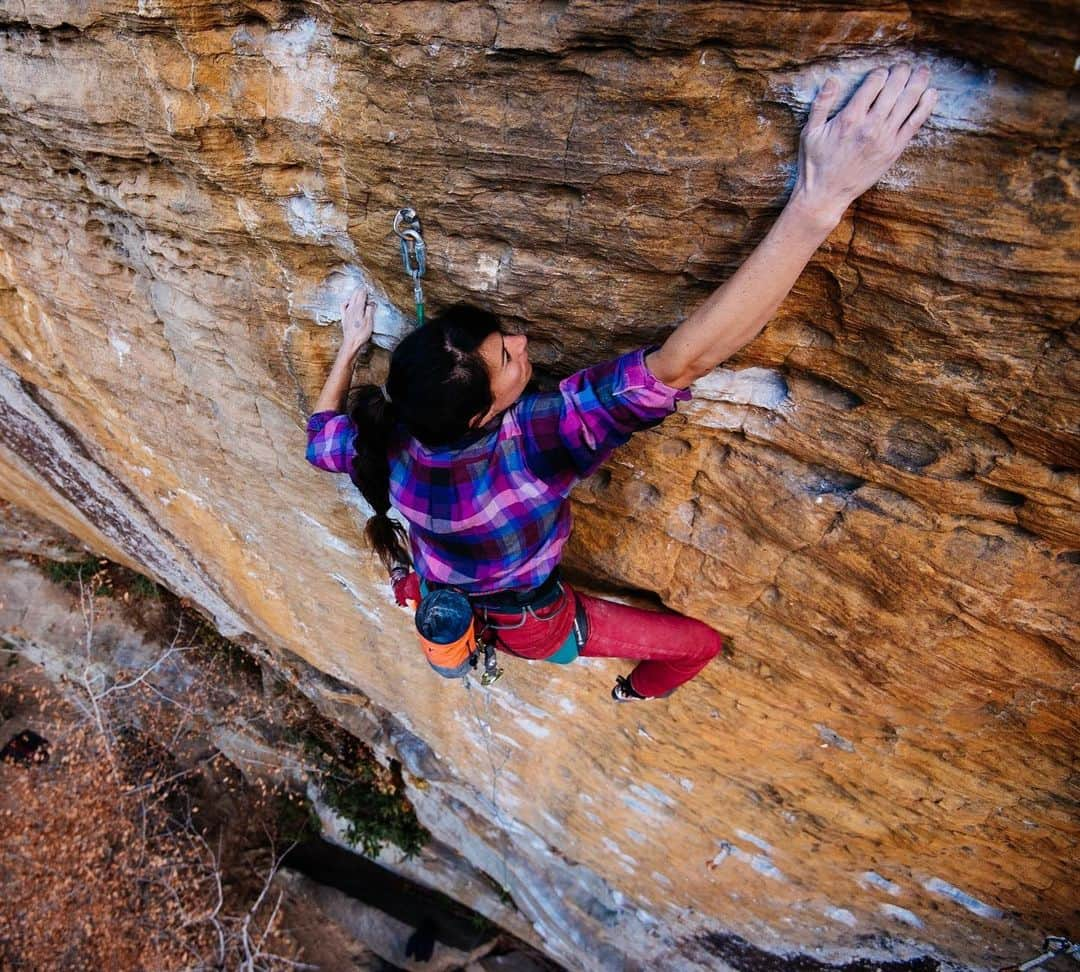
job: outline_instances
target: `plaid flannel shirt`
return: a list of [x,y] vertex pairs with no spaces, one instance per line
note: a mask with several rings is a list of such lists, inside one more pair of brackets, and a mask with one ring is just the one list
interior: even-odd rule
[[[594,471],[636,431],[655,426],[691,396],[689,391],[672,388],[651,375],[643,360],[654,348],[644,348],[580,371],[562,380],[557,391],[525,395],[488,425],[452,446],[429,450],[400,427],[388,450],[391,502],[407,523],[415,569],[424,579],[455,585],[470,593],[532,588],[541,584],[557,564],[572,527],[568,495],[575,484]],[[322,470],[348,474],[355,454],[354,440],[358,432],[348,415],[320,411],[308,421],[307,460]]]

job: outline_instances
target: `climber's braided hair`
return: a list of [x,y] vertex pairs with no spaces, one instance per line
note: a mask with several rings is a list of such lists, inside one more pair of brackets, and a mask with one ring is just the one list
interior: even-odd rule
[[386,387],[391,402],[387,402],[378,386],[364,385],[350,391],[347,410],[358,431],[355,442],[356,455],[351,472],[351,479],[375,511],[364,531],[386,568],[409,563],[406,530],[387,515],[390,508],[388,449],[397,423],[403,423],[408,433],[429,448],[451,445],[469,434],[469,420],[478,414],[486,414],[492,403],[489,368],[477,349],[490,334],[501,330],[497,318],[489,312],[462,303],[441,313],[403,339],[393,352]]

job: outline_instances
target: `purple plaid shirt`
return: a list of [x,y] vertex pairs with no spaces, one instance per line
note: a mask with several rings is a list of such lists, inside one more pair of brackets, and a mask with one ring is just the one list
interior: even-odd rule
[[[407,521],[415,570],[425,579],[455,585],[470,593],[532,588],[541,584],[557,564],[572,527],[568,495],[574,485],[594,471],[636,431],[653,427],[676,409],[676,402],[690,399],[690,392],[669,387],[651,374],[643,360],[654,348],[644,348],[580,371],[562,380],[557,391],[526,395],[483,428],[450,447],[429,450],[400,427],[388,450],[391,503]],[[347,415],[321,411],[309,419],[307,458],[314,466],[331,472],[348,473],[355,454],[356,427]]]

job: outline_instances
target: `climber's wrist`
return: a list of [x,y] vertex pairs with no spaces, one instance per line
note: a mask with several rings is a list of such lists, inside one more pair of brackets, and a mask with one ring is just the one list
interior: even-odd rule
[[368,343],[368,339],[358,341],[354,340],[352,341],[346,340],[340,347],[338,353],[338,357],[342,359],[347,359],[351,364]]
[[821,234],[824,239],[839,223],[850,204],[849,200],[838,198],[829,199],[814,195],[801,184],[797,184],[785,208],[786,213],[808,229]]

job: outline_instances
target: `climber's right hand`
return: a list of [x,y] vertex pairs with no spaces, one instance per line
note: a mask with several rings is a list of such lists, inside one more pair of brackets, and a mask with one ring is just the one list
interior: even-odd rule
[[853,200],[874,185],[896,160],[931,113],[937,101],[937,91],[930,87],[931,73],[926,64],[913,69],[907,63],[898,63],[887,69],[882,67],[870,72],[842,110],[830,119],[828,114],[839,96],[839,84],[830,77],[822,87],[814,101],[800,140],[798,175],[792,200],[836,223]]
[[410,571],[393,583],[393,589],[397,605],[414,611],[421,600],[421,593],[418,575],[414,572]]

